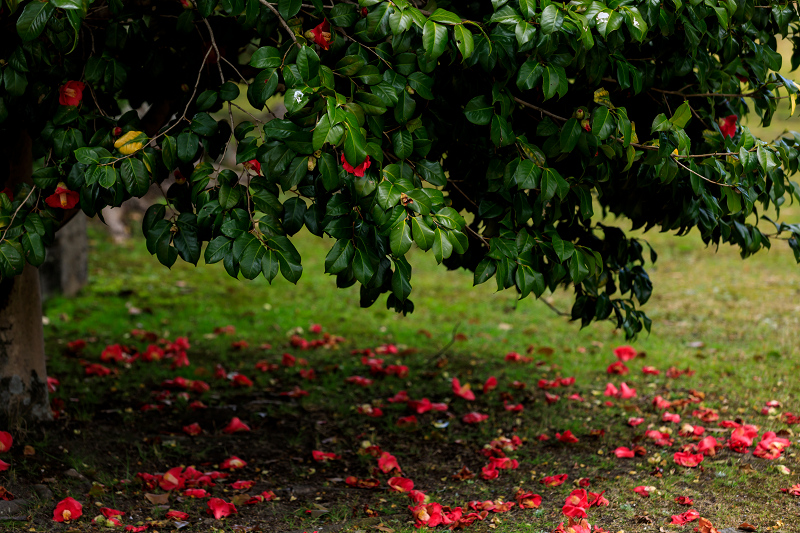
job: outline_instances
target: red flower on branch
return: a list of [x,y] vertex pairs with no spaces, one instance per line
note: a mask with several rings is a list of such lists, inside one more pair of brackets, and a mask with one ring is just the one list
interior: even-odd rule
[[330,24],[326,19],[324,21],[312,29],[311,32],[315,43],[325,50],[328,50],[332,41],[332,35],[330,31]]
[[722,120],[719,126],[722,133],[724,137],[728,137],[732,138],[736,132],[736,125],[739,118],[735,115],[729,115]]
[[45,199],[47,205],[54,208],[68,209],[72,209],[79,203],[80,199],[79,193],[74,191],[69,190],[64,182],[59,182],[57,186],[56,191]]
[[371,165],[370,157],[368,155],[362,163],[355,168],[347,162],[344,154],[341,155],[341,160],[344,170],[351,174],[355,175],[357,177],[363,177],[365,172]]
[[59,88],[59,104],[66,106],[78,106],[82,100],[82,93],[85,87],[85,84],[79,81],[69,81]]

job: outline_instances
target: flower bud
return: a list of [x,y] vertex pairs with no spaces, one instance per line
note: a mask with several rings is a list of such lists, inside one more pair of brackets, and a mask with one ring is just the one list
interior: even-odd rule
[[309,156],[307,165],[308,171],[313,171],[315,168],[317,164],[317,159],[313,156]]
[[585,111],[581,108],[577,108],[579,109],[576,109],[573,115],[576,119],[581,120],[583,120],[585,116]]
[[583,119],[580,124],[583,129],[588,132],[591,132],[591,125],[589,120],[587,119]]

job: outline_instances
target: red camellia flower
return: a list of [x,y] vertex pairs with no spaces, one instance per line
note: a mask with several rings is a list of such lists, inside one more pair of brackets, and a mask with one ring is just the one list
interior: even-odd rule
[[187,513],[175,510],[171,510],[166,513],[166,518],[177,521],[184,521],[189,518],[189,514]]
[[79,81],[69,81],[59,88],[59,104],[66,106],[78,106],[82,100],[82,93],[85,87],[85,84]]
[[686,496],[682,496],[675,498],[675,500],[678,504],[682,505],[691,506],[693,503],[693,499],[690,498]]
[[486,381],[483,387],[483,393],[486,394],[497,387],[498,383],[498,382],[496,378],[497,377],[491,376]]
[[662,421],[666,422],[679,423],[681,419],[680,415],[676,413],[663,412],[662,417]]
[[224,461],[220,464],[220,468],[227,469],[239,469],[245,467],[247,463],[243,460],[235,456],[232,456]]
[[499,471],[490,464],[482,467],[482,471],[481,475],[482,479],[486,480],[490,480],[495,479],[499,477]]
[[251,431],[250,427],[239,419],[238,417],[233,417],[229,423],[222,431],[226,434],[231,434],[241,432],[247,432]]
[[736,125],[739,118],[735,115],[730,115],[721,120],[719,127],[724,137],[728,137],[732,138],[736,132]]
[[79,203],[80,199],[79,193],[74,191],[69,190],[64,182],[59,182],[54,193],[46,198],[45,201],[48,206],[55,208],[68,209],[72,209]]
[[330,30],[330,24],[326,19],[323,22],[312,29],[311,31],[315,43],[325,50],[328,50],[332,41],[332,36]]
[[649,498],[651,490],[655,490],[654,487],[644,486],[637,486],[632,490],[641,496],[644,497]]
[[253,172],[258,175],[262,175],[261,170],[261,166],[260,162],[254,159],[241,164],[244,168]]
[[176,467],[169,470],[163,475],[159,481],[159,486],[164,490],[169,491],[183,488],[185,484],[185,480],[182,471],[182,467]]
[[636,350],[632,347],[628,345],[624,345],[618,347],[613,350],[614,355],[622,362],[625,362],[635,358],[637,354]]
[[13,444],[13,438],[11,434],[4,431],[0,431],[0,453],[4,453],[9,451]]
[[230,487],[236,490],[248,490],[255,485],[255,481],[249,480],[240,480],[233,483]]
[[642,368],[642,372],[647,375],[658,375],[662,372],[661,371],[652,366],[645,366]]
[[627,423],[632,427],[638,426],[644,422],[644,418],[635,417],[631,417],[633,418],[629,418]]
[[111,518],[124,515],[125,514],[121,511],[117,510],[106,507],[101,507],[101,512],[105,518]]
[[391,477],[387,482],[391,489],[395,492],[408,492],[413,490],[414,484],[412,480],[407,478],[399,477]]
[[205,489],[188,489],[183,492],[183,497],[198,498],[204,498],[210,495]]
[[10,464],[0,460],[0,472],[8,470],[8,469],[10,466]]
[[396,426],[401,428],[406,427],[413,427],[418,425],[418,420],[415,415],[412,415],[399,418],[396,423]]
[[82,505],[77,501],[71,497],[67,497],[58,503],[54,512],[53,520],[57,522],[68,522],[79,518],[82,514]]
[[211,498],[207,504],[207,512],[212,515],[218,520],[238,512],[234,504],[232,503],[226,502],[220,498]]
[[363,163],[354,168],[347,161],[344,154],[341,155],[341,160],[344,170],[351,174],[355,175],[357,177],[363,177],[366,170],[368,168],[371,166],[370,158],[371,157],[367,156]]

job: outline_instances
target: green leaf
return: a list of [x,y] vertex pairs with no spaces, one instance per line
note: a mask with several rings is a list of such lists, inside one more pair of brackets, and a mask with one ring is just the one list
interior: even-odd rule
[[423,30],[422,42],[426,57],[430,61],[434,61],[445,52],[447,41],[447,29],[446,27],[431,20],[425,23]]
[[228,81],[221,86],[219,90],[219,94],[220,98],[224,101],[232,101],[238,98],[240,94],[239,87],[235,83]]
[[56,10],[52,3],[48,2],[33,1],[25,5],[22,12],[17,20],[16,25],[17,32],[23,41],[31,41],[37,38],[41,34],[50,18]]
[[434,232],[428,225],[427,226],[420,216],[411,217],[410,223],[411,221],[412,232],[414,240],[419,247],[423,250],[428,250],[433,246]]
[[448,11],[444,9],[438,8],[427,18],[432,21],[452,25],[457,25],[462,23],[462,19],[458,16],[452,12]]
[[11,278],[22,273],[25,264],[25,260],[21,253],[13,246],[9,242],[5,241],[0,244],[0,272],[4,278]]
[[217,130],[217,123],[209,114],[200,112],[196,114],[193,118],[190,126],[191,130],[201,136],[208,137],[212,136]]
[[126,158],[120,164],[120,173],[126,189],[132,196],[141,197],[145,195],[149,189],[150,183],[150,178],[143,162],[135,158]]
[[262,272],[264,276],[270,284],[276,277],[279,271],[280,261],[278,253],[272,250],[266,250],[261,259]]
[[359,238],[359,242],[356,247],[352,264],[354,277],[363,285],[367,286],[375,274],[375,270],[370,259],[370,255],[365,244]]
[[117,171],[115,167],[108,165],[99,167],[98,168],[99,175],[98,182],[102,188],[110,189],[116,182],[117,180]]
[[439,228],[436,228],[434,232],[434,236],[432,249],[436,260],[439,265],[445,259],[449,258],[453,251],[453,246],[449,239],[447,238],[446,233]]
[[544,94],[545,100],[553,97],[558,90],[560,81],[559,70],[555,67],[547,65],[542,74],[542,87]]
[[393,254],[398,257],[403,256],[408,252],[413,243],[411,227],[408,223],[407,225],[405,218],[402,218],[399,224],[392,227],[390,234],[390,248]]
[[401,129],[395,131],[392,135],[393,150],[396,156],[400,159],[405,159],[411,155],[413,151],[413,140],[410,132],[406,129]]
[[610,110],[604,106],[596,107],[593,113],[592,132],[595,135],[601,140],[607,139],[615,130],[615,120]]
[[555,252],[561,262],[565,261],[572,256],[575,250],[574,246],[571,242],[562,240],[560,236],[554,232],[550,235],[552,245]]
[[322,181],[323,185],[327,191],[333,191],[337,189],[341,186],[341,183],[338,172],[338,167],[335,159],[330,153],[323,153],[318,160],[318,168],[322,176]]
[[307,82],[317,76],[319,71],[320,59],[316,52],[311,48],[307,46],[303,46],[298,54],[296,61],[299,70],[303,80]]
[[192,161],[195,157],[199,148],[199,139],[196,134],[183,132],[177,137],[177,156],[181,161],[186,162]]
[[347,269],[352,262],[355,254],[355,248],[351,240],[347,239],[336,240],[336,242],[325,258],[325,272],[329,274],[337,274]]
[[560,30],[563,24],[564,16],[563,14],[556,4],[549,4],[543,11],[541,16],[540,23],[542,32],[546,35],[549,35]]
[[472,56],[474,52],[474,40],[472,34],[462,23],[454,27],[454,36],[457,47],[462,56],[462,61]]
[[689,105],[688,101],[684,101],[675,111],[673,115],[668,121],[673,124],[678,128],[683,129],[692,117],[691,107]]
[[7,93],[11,96],[22,96],[25,92],[28,85],[28,80],[24,73],[19,72],[11,67],[7,67],[4,71],[3,82]]
[[205,250],[204,257],[206,264],[212,264],[221,261],[225,256],[231,252],[232,245],[232,241],[228,238],[224,236],[218,236],[209,242]]
[[247,233],[236,239],[234,243],[234,250],[239,247],[240,254],[238,260],[242,275],[247,279],[255,279],[262,271],[261,259],[266,251],[262,243],[252,234]]
[[473,284],[478,285],[487,281],[494,275],[497,270],[497,267],[495,261],[488,257],[484,257],[477,266],[474,272],[474,279]]
[[562,128],[560,137],[561,151],[564,152],[571,152],[577,144],[581,134],[582,129],[579,122],[576,118],[570,118]]
[[296,233],[303,227],[305,219],[305,215],[307,208],[306,204],[300,197],[292,197],[285,201],[283,207],[284,211],[282,223],[284,229],[288,235],[293,235]]
[[658,131],[668,131],[672,129],[672,124],[665,114],[661,113],[655,117],[651,127],[651,133]]
[[529,90],[535,87],[541,79],[544,71],[544,67],[536,59],[530,58],[523,63],[518,72],[516,83],[520,90]]
[[300,10],[302,6],[302,0],[278,0],[278,10],[281,16],[285,21],[295,16]]
[[27,260],[31,265],[38,267],[43,263],[46,257],[46,253],[44,245],[40,235],[37,233],[25,232],[22,236],[21,241],[24,253]]
[[366,149],[366,140],[360,128],[353,126],[350,122],[346,122],[345,125],[346,132],[344,146],[345,157],[348,163],[355,168],[365,161],[367,156]]
[[446,185],[447,179],[440,163],[436,161],[421,160],[417,164],[416,170],[425,181],[436,187],[442,187]]
[[250,66],[263,69],[266,68],[270,68],[274,69],[280,67],[282,63],[282,54],[276,47],[270,46],[264,46],[255,51],[250,60]]
[[165,167],[171,172],[177,165],[176,156],[177,158],[177,144],[174,138],[168,135],[165,135],[162,141],[162,156]]

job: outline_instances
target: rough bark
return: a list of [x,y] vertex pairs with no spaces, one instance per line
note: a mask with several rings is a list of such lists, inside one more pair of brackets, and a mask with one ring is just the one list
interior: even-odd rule
[[[40,289],[38,270],[26,263],[22,275],[0,282],[0,427],[15,428],[27,423],[51,419],[46,382],[46,374]],[[24,181],[30,182],[32,170],[31,140],[23,131],[13,143],[9,143],[0,156],[8,165],[1,174],[6,174],[5,185],[13,186]]]

